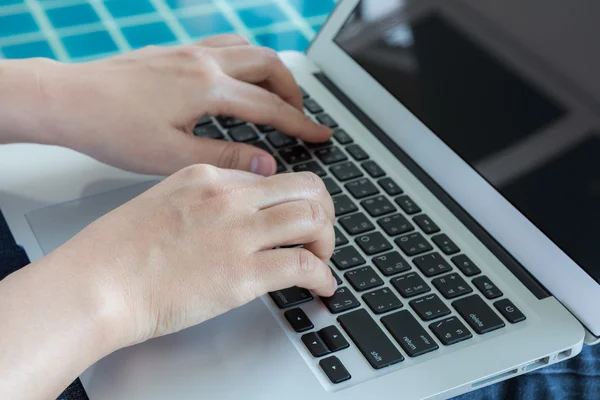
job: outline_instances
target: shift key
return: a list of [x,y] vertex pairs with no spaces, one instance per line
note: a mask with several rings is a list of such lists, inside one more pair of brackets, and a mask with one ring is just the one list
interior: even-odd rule
[[368,313],[365,309],[361,309],[339,316],[337,319],[343,328],[373,368],[380,369],[405,360],[398,350]]

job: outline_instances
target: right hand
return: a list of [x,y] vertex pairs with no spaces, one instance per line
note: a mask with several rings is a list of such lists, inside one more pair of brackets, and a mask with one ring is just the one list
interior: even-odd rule
[[[94,222],[48,257],[62,265],[70,265],[68,274],[78,276],[82,288],[98,299],[104,314],[110,316],[107,336],[116,337],[115,349],[138,343],[154,337],[172,333],[202,322],[248,302],[269,292],[293,286],[304,287],[322,296],[332,296],[337,286],[327,263],[334,249],[334,209],[332,201],[321,179],[311,173],[299,173],[276,175],[268,178],[241,171],[221,169],[205,165],[194,165],[169,177],[146,192]],[[302,243],[303,248],[275,248]]]

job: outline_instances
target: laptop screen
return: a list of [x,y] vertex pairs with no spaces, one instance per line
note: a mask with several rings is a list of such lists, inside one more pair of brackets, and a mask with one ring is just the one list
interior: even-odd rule
[[[580,10],[572,10],[570,2],[539,0],[502,1],[474,0],[463,2],[462,19],[426,5],[435,2],[402,0],[363,0],[335,38],[336,43],[442,140],[475,169],[594,279],[600,283],[600,131],[585,123],[577,123],[577,115],[588,112],[600,103],[600,78],[600,48],[593,44],[600,35],[600,24],[594,23],[578,30],[569,25],[569,18],[584,18],[586,2],[578,2]],[[534,79],[520,68],[513,54],[503,54],[500,46],[488,45],[467,22],[469,16],[502,36],[509,42],[525,46],[533,54],[549,54],[556,63],[540,56],[541,68],[558,71],[567,83],[592,106],[584,111],[577,109],[554,90]],[[600,7],[590,0],[588,13],[599,15]],[[536,51],[535,43],[550,43],[553,48]],[[575,81],[585,79],[579,93]],[[592,74],[584,74],[594,65],[599,68]],[[595,110],[600,118],[600,107]],[[580,27],[582,23],[570,21]]]

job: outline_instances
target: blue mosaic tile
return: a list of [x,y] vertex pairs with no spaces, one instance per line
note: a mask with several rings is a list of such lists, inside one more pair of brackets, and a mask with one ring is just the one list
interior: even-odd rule
[[66,7],[54,8],[46,10],[46,14],[54,27],[59,28],[95,23],[100,21],[100,19],[90,4],[79,4]]
[[157,11],[152,4],[147,0],[108,0],[104,2],[106,7],[114,18],[130,17],[131,16],[150,13]]
[[202,5],[213,4],[212,0],[165,0],[165,1],[169,6],[170,8],[175,9],[181,9],[195,6]]
[[167,25],[163,22],[158,22],[147,24],[122,28],[121,31],[133,49],[134,48],[138,48],[150,45],[159,45],[177,41],[176,37]]
[[106,30],[105,30],[78,35],[63,37],[62,41],[70,56],[74,58],[86,57],[105,53],[109,53],[118,51],[118,47],[112,39],[110,35]]
[[5,36],[9,36],[19,34],[23,34],[38,31],[39,28],[31,15],[27,13],[22,13],[20,14],[11,14],[4,16],[0,16],[0,37]]
[[289,31],[287,32],[271,33],[255,36],[260,45],[272,48],[277,51],[292,50],[304,51],[310,42],[298,31]]
[[307,18],[316,16],[325,15],[331,12],[336,4],[331,0],[320,0],[316,1],[308,0],[288,0],[291,5],[304,17]]
[[180,22],[186,31],[191,37],[196,38],[211,35],[226,33],[235,31],[233,27],[226,17],[218,12],[189,17],[180,18]]
[[20,59],[38,57],[50,58],[55,59],[55,56],[52,50],[47,41],[38,41],[15,45],[11,45],[0,48],[5,57],[11,59]]
[[287,20],[286,16],[280,8],[275,4],[269,4],[261,6],[253,7],[238,10],[238,14],[246,26],[250,28],[255,28],[264,27],[274,23],[282,22]]

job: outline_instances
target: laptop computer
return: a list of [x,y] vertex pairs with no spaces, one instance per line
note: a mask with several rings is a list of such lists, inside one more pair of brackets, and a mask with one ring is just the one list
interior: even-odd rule
[[[251,125],[254,135],[243,137],[275,154],[280,173],[309,170],[323,177],[336,205],[336,250],[330,264],[340,283],[333,298],[319,298],[299,287],[281,290],[190,329],[118,351],[94,364],[80,377],[90,399],[242,399],[362,399],[380,394],[411,399],[452,397],[574,357],[585,345],[600,341],[600,276],[598,238],[600,182],[600,54],[595,43],[600,5],[595,2],[459,0],[345,0],[340,2],[306,53],[285,52],[280,54],[303,88],[306,114],[335,129],[335,137],[328,143],[308,146],[267,127]],[[0,206],[16,239],[34,261],[56,248],[93,220],[146,190],[162,178],[126,173],[64,148],[26,144],[0,146]],[[240,139],[235,130],[245,122],[225,117],[201,119],[194,134],[225,140]]]

